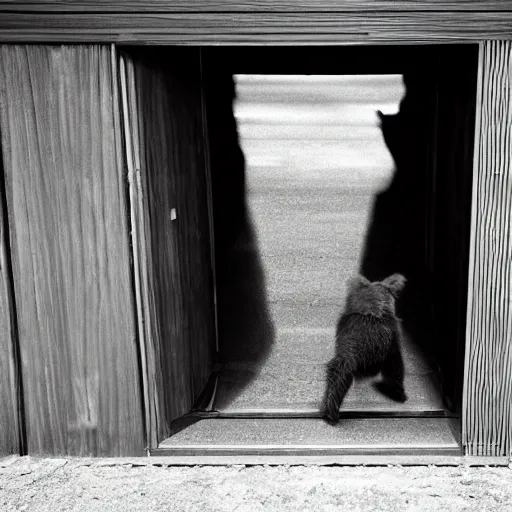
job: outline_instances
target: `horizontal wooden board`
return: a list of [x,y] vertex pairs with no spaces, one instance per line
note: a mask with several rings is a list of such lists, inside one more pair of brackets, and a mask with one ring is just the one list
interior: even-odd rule
[[440,12],[430,11],[407,11],[400,14],[370,10],[366,12],[268,13],[251,12],[229,13],[156,13],[122,12],[113,14],[103,13],[87,13],[83,14],[67,12],[49,14],[33,12],[16,13],[0,11],[0,42],[76,43],[85,42],[134,44],[361,44],[474,42],[486,39],[512,39],[512,11],[499,12],[451,11]]
[[166,0],[119,0],[115,1],[103,0],[44,0],[28,2],[13,0],[0,0],[0,9],[5,11],[20,12],[34,11],[43,12],[221,12],[325,12],[369,10],[376,11],[406,12],[413,10],[448,11],[495,11],[512,10],[511,0],[461,0],[457,1],[435,0],[426,1],[420,0],[404,0],[400,1],[388,0],[310,0],[306,2],[302,0],[251,0],[247,1],[231,0],[180,0],[176,1]]

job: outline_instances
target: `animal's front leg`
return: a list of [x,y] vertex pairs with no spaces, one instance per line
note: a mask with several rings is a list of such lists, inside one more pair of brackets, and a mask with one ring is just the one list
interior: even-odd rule
[[398,341],[395,337],[392,342],[390,349],[382,367],[382,372],[383,380],[375,384],[375,386],[381,393],[395,401],[402,403],[407,400],[407,396],[405,392],[403,383],[404,377],[404,365]]

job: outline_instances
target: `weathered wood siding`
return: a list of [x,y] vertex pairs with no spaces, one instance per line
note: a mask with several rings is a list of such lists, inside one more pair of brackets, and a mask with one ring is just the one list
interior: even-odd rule
[[[20,453],[21,406],[20,399],[19,363],[15,322],[14,297],[12,291],[12,285],[10,273],[9,248],[9,243],[5,219],[4,199],[0,193],[0,456]],[[1,147],[0,150],[0,175],[3,175],[2,168]]]
[[471,241],[470,246],[469,281],[463,414],[463,441],[468,455],[511,455],[512,439],[512,169],[511,164],[512,142],[512,46],[510,42],[489,42],[480,45],[474,163]]
[[281,12],[296,11],[300,12],[351,11],[380,11],[397,12],[410,10],[415,11],[505,11],[511,9],[510,0],[350,0],[252,0],[248,1],[232,0],[38,0],[34,1],[12,0],[0,0],[0,7],[13,11],[72,12],[203,12]]
[[287,44],[291,42],[306,44],[378,44],[410,41],[431,42],[476,41],[486,39],[512,39],[512,6],[508,0],[484,1],[405,0],[401,1],[383,0],[311,0],[252,0],[248,2],[233,0],[208,1],[134,0],[87,0],[35,1],[0,0],[0,42],[113,42],[127,44],[194,44],[209,43],[232,44],[256,44],[260,43]]
[[133,242],[138,249],[139,305],[145,316],[146,374],[150,415],[151,446],[155,446],[169,435],[170,422],[189,411],[205,386],[211,373],[215,350],[214,305],[207,184],[206,152],[203,120],[199,49],[174,49],[165,51],[134,52],[124,55],[121,65],[123,75],[122,84],[126,91],[125,113],[128,155],[134,175],[131,185],[138,204],[134,216],[138,239]]
[[109,46],[60,47],[40,46],[0,46],[0,84],[2,147],[4,154],[5,180],[23,378],[28,454],[135,455],[145,452],[133,295],[130,273],[130,257],[116,78],[115,55]]

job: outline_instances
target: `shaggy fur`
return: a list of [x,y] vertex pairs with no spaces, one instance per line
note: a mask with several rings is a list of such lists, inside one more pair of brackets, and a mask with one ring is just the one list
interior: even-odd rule
[[395,301],[405,284],[406,278],[399,274],[394,274],[379,282],[371,282],[360,275],[350,281],[349,290],[345,311],[340,318],[337,326],[335,356],[327,365],[327,385],[323,401],[322,414],[326,421],[335,424],[339,419],[339,410],[345,396],[355,378],[376,376],[381,371],[383,379],[376,386],[382,393],[396,401],[403,402],[407,399],[403,386],[404,368],[400,347],[401,332],[395,310]]

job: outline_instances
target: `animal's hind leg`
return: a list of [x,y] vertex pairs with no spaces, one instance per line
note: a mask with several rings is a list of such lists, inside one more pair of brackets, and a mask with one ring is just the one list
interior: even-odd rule
[[347,364],[341,356],[336,356],[327,364],[327,384],[322,406],[322,416],[329,423],[334,424],[339,421],[339,410],[345,396],[353,381],[352,369]]
[[382,372],[383,380],[375,384],[375,386],[381,393],[395,401],[402,403],[406,401],[407,399],[403,384],[404,376],[404,365],[398,342],[395,338],[393,341],[387,357],[382,367]]

